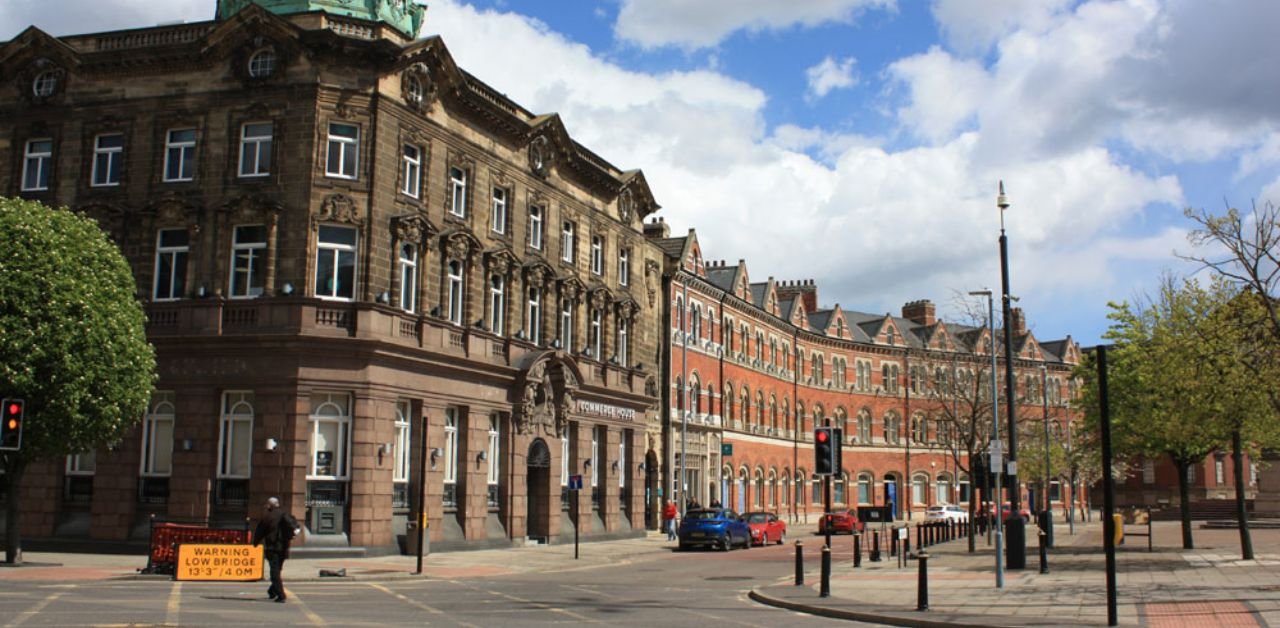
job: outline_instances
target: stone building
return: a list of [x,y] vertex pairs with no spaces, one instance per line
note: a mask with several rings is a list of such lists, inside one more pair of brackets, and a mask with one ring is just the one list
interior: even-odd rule
[[[663,407],[671,417],[664,439],[665,490],[683,501],[720,502],[739,511],[768,510],[797,519],[822,512],[828,499],[832,507],[892,506],[896,518],[921,518],[929,505],[969,503],[972,494],[966,433],[985,452],[990,420],[990,334],[986,327],[945,322],[937,318],[935,304],[925,300],[904,304],[900,316],[863,313],[821,304],[814,281],[753,281],[743,259],[734,264],[705,261],[695,232],[672,238],[665,223],[655,218],[644,226],[664,254],[663,277],[668,316],[662,327],[663,343],[670,346],[664,369]],[[1070,371],[1080,361],[1079,347],[1070,339],[1040,342],[1027,327],[1022,310],[1012,310],[1017,408],[1020,434],[1039,434],[1043,428],[1060,444],[1074,417],[1069,405],[1077,390]],[[814,473],[813,428],[826,425],[842,429],[843,473],[827,484]],[[1049,490],[1055,512],[1074,499],[1082,503],[1083,492],[1069,490],[1064,469],[1055,470]],[[998,336],[999,376],[1003,380],[1003,342]],[[1028,498],[1032,488],[1023,483],[1019,487]]]
[[[70,207],[95,218],[120,246],[133,266],[160,372],[154,399],[135,434],[110,447],[35,466],[27,473],[23,507],[24,537],[145,538],[151,517],[239,525],[273,494],[306,520],[308,545],[348,546],[370,552],[401,551],[422,511],[435,549],[571,539],[575,525],[585,538],[640,534],[657,498],[662,416],[657,412],[662,252],[643,235],[643,219],[659,209],[641,172],[615,167],[571,138],[558,116],[533,114],[457,66],[440,38],[415,39],[426,9],[405,0],[369,0],[358,5],[327,0],[219,0],[213,21],[57,38],[31,27],[0,47],[0,193]],[[569,478],[583,475],[582,499],[570,500]]]

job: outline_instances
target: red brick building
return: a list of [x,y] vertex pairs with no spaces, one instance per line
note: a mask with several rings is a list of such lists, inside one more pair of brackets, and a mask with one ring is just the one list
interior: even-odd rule
[[[930,504],[967,503],[971,496],[968,458],[957,445],[961,398],[989,419],[989,394],[983,397],[991,366],[988,329],[940,321],[931,301],[908,302],[899,316],[862,313],[822,304],[814,281],[753,281],[745,262],[706,262],[694,231],[683,237],[670,238],[666,224],[656,220],[645,227],[665,254],[666,342],[671,348],[664,369],[664,406],[670,418],[664,436],[666,494],[705,505],[715,500],[739,511],[770,510],[794,517],[822,512],[825,487],[814,474],[813,427],[827,425],[843,429],[843,474],[831,479],[832,507],[893,504],[897,517],[919,517]],[[1076,392],[1069,373],[1079,358],[1079,348],[1069,339],[1041,343],[1026,327],[1021,310],[1013,310],[1019,423],[1029,432],[1043,423],[1060,442],[1070,417],[1069,402]],[[1072,497],[1056,480],[1050,490],[1056,508]]]

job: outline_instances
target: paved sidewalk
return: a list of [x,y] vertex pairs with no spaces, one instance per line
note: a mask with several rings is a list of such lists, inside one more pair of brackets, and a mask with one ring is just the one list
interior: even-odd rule
[[[980,538],[974,554],[968,554],[965,539],[928,547],[929,611],[916,611],[918,567],[914,560],[899,569],[895,558],[872,564],[864,558],[861,569],[853,569],[851,543],[844,539],[834,544],[830,598],[820,598],[815,552],[806,551],[806,585],[795,587],[793,579],[754,589],[751,596],[762,603],[839,618],[895,625],[973,625],[978,626],[1107,625],[1106,588],[1100,521],[1077,526],[1073,537],[1065,524],[1055,522],[1056,547],[1049,552],[1049,574],[1040,574],[1037,546],[1028,546],[1027,570],[1006,571],[1003,589],[995,588],[994,551]],[[1194,529],[1195,550],[1182,551],[1179,523],[1173,522],[1154,523],[1154,552],[1146,552],[1146,538],[1132,538],[1117,550],[1118,617],[1120,625],[1171,626],[1263,626],[1280,624],[1280,530],[1252,530],[1255,560],[1240,561],[1239,531]],[[1035,543],[1035,526],[1028,526],[1028,538]]]

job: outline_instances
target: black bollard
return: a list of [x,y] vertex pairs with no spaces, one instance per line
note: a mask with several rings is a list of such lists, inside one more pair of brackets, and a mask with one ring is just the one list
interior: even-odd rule
[[878,530],[873,530],[873,541],[872,548],[870,552],[870,562],[881,562],[881,555],[880,536]]
[[861,540],[862,532],[855,532],[853,540],[853,550],[854,554],[853,559],[853,564],[854,568],[860,568],[862,556],[861,555]]
[[820,597],[825,598],[830,596],[831,557],[831,551],[829,546],[822,547],[821,568]]
[[929,557],[926,552],[921,552],[918,556],[918,594],[917,611],[927,611],[929,607],[928,596],[928,585],[927,562]]
[[916,544],[918,549],[923,549],[924,545],[923,540],[923,524],[919,523],[916,526]]
[[907,531],[908,533],[903,535],[903,547],[902,551],[904,556],[909,560],[911,556],[910,554],[911,550],[910,541],[909,528]]
[[795,586],[802,586],[804,583],[803,550],[803,543],[799,539],[795,543]]
[[932,547],[935,543],[935,534],[936,526],[932,523],[926,523],[926,547]]
[[890,546],[890,558],[896,558],[898,555],[898,541],[897,537],[896,530],[891,528],[889,544]]
[[1049,572],[1047,561],[1047,547],[1046,540],[1047,534],[1042,528],[1038,533],[1039,545],[1039,573],[1044,574],[1048,574]]

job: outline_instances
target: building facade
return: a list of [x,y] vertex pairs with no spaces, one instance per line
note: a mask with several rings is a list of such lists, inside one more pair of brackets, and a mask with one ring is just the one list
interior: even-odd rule
[[[1004,395],[1003,344],[999,336],[993,346],[988,328],[940,321],[933,302],[917,301],[904,305],[900,316],[856,312],[821,305],[814,281],[753,281],[743,259],[734,264],[706,261],[694,231],[674,239],[659,218],[645,226],[664,254],[665,343],[669,348],[662,405],[670,418],[664,436],[666,493],[687,504],[717,501],[740,512],[766,509],[797,520],[831,507],[889,506],[895,518],[921,518],[929,505],[968,503],[979,483],[971,481],[970,452],[976,458],[988,448],[991,411],[991,346],[997,348],[999,395]],[[1064,442],[1075,417],[1069,408],[1077,390],[1070,371],[1079,361],[1079,347],[1070,339],[1041,342],[1028,329],[1021,309],[1013,310],[1017,422],[1023,439],[1046,431],[1056,444]],[[842,429],[843,473],[827,480],[814,474],[814,427],[830,426]],[[1051,470],[1051,507],[1062,510],[1074,499],[1082,503],[1082,491],[1071,491],[1064,469]],[[1024,481],[1019,487],[1029,504],[1044,503]],[[1000,398],[1000,428],[1006,444],[1004,398]]]
[[[663,417],[658,413],[662,252],[643,233],[643,219],[659,209],[641,172],[620,170],[572,139],[557,115],[535,115],[457,67],[440,38],[415,39],[425,8],[403,0],[373,0],[358,7],[324,0],[219,0],[213,21],[55,38],[33,27],[0,46],[0,75],[9,87],[0,101],[0,193],[68,207],[97,219],[132,263],[160,374],[152,402],[135,434],[109,447],[30,467],[23,490],[23,535],[33,537],[145,538],[151,517],[240,525],[272,494],[305,519],[308,545],[354,546],[370,552],[403,551],[416,522],[425,520],[433,548],[492,546],[566,538],[639,534],[656,506]],[[580,499],[571,499],[570,476],[583,476]]]

